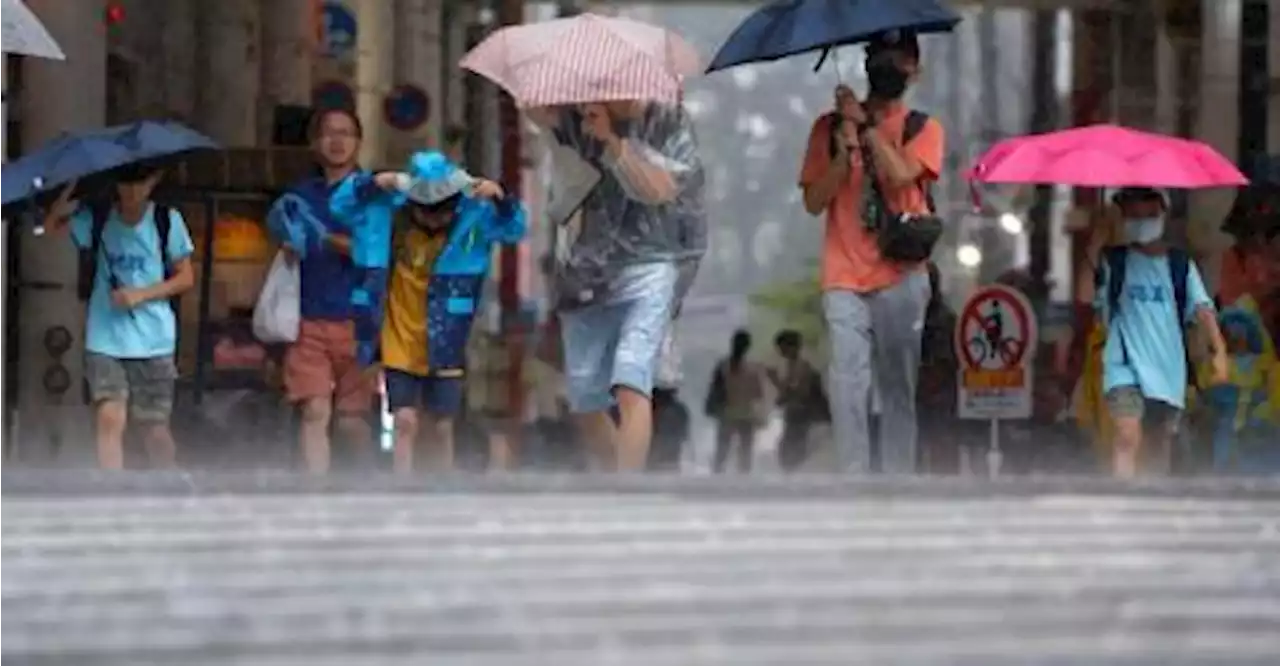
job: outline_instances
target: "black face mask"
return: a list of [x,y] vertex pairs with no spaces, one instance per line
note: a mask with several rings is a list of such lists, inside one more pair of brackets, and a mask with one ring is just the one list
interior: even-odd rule
[[908,74],[898,67],[889,52],[866,60],[866,69],[870,95],[882,99],[898,99],[906,92]]

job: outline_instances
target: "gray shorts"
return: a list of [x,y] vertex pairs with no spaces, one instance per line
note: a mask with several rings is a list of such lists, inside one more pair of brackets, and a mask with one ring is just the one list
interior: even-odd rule
[[167,356],[143,359],[119,359],[95,353],[87,353],[85,359],[85,374],[91,401],[95,404],[110,401],[128,402],[129,419],[138,422],[167,422],[173,407],[174,388],[177,372],[173,357]]
[[1112,418],[1136,418],[1142,421],[1144,428],[1158,428],[1165,429],[1170,433],[1176,433],[1182,412],[1180,409],[1162,401],[1147,399],[1137,386],[1118,386],[1108,391],[1105,397],[1107,406]]

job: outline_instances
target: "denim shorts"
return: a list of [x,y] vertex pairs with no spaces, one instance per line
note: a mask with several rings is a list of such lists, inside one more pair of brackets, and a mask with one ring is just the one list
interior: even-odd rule
[[384,376],[388,411],[394,412],[407,408],[422,410],[435,416],[453,416],[461,411],[463,404],[465,378],[459,377],[420,376],[393,369],[385,369]]
[[571,410],[576,413],[604,411],[613,406],[613,388],[622,386],[649,396],[653,388],[656,362],[672,316],[678,272],[674,262],[633,265],[625,269],[611,286],[610,300],[560,312],[568,400]]

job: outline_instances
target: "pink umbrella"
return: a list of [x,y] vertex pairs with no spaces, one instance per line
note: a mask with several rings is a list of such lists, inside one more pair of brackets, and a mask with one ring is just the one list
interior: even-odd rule
[[1248,181],[1234,165],[1209,146],[1200,142],[1144,132],[1114,125],[1101,124],[1036,135],[1011,138],[1000,142],[986,152],[966,175],[970,180],[986,183],[1055,184],[1089,187],[1140,186],[1174,188],[1208,188],[1246,185]]
[[505,89],[521,108],[618,100],[650,100],[674,103],[678,101],[683,77],[702,72],[701,60],[696,50],[675,33],[641,22],[586,13],[572,18],[506,27],[492,34],[463,57],[459,65],[483,76]]

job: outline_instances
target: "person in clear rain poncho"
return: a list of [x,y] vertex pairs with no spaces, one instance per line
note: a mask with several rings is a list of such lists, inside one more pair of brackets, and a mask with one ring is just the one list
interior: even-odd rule
[[[707,245],[703,194],[705,178],[690,117],[677,106],[649,102],[617,101],[597,104],[528,110],[531,118],[551,133],[558,160],[557,179],[564,179],[568,170],[559,168],[568,159],[587,180],[567,210],[580,210],[579,221],[560,230],[573,235],[556,261],[551,277],[561,326],[569,404],[600,468],[641,471],[645,465],[652,432],[654,377],[665,340]],[[615,422],[610,413],[616,401],[620,418]]]

